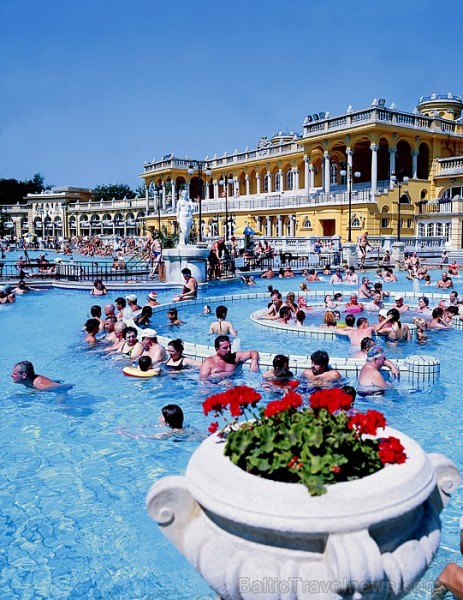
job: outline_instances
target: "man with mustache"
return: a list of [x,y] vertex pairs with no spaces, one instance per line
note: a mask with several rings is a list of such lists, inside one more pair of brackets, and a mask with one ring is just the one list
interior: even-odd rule
[[204,360],[200,368],[200,377],[202,381],[207,380],[211,377],[214,378],[223,378],[227,377],[233,373],[239,365],[251,359],[250,371],[257,371],[259,368],[259,354],[256,350],[240,351],[233,353],[231,351],[231,343],[228,335],[219,335],[215,340],[216,355],[211,356]]

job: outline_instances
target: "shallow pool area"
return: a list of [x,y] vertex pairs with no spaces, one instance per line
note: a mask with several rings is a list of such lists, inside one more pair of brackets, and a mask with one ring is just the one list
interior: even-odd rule
[[[203,416],[201,401],[214,390],[212,385],[199,384],[195,371],[166,375],[146,380],[125,377],[121,371],[127,361],[104,355],[99,348],[85,348],[81,330],[92,304],[103,304],[128,291],[95,298],[83,291],[52,290],[19,296],[15,305],[0,306],[0,317],[4,348],[0,360],[3,411],[1,424],[3,485],[0,502],[2,523],[0,590],[1,598],[102,599],[168,598],[212,599],[216,596],[161,533],[145,511],[145,496],[152,483],[165,475],[182,474],[192,453],[206,435],[209,420]],[[463,468],[463,427],[459,420],[461,377],[463,370],[462,331],[431,332],[427,345],[386,346],[386,354],[396,359],[420,352],[438,357],[441,362],[440,379],[432,385],[416,388],[403,382],[381,398],[358,399],[360,408],[376,408],[384,412],[390,425],[415,438],[427,452],[442,452]],[[332,356],[348,356],[349,344],[345,339],[330,341],[296,338],[257,326],[248,318],[251,312],[267,305],[258,299],[229,305],[228,318],[237,326],[242,350],[253,348],[268,352],[308,354],[323,347]],[[463,511],[463,489],[458,489],[442,516],[443,527],[440,551],[417,589],[406,597],[419,600],[430,594],[423,593],[448,561],[459,561],[459,518]],[[213,345],[213,337],[206,334],[214,315],[202,315],[202,304],[178,306],[184,325],[173,327],[166,325],[164,311],[153,319],[153,325],[162,336]],[[75,384],[68,393],[38,393],[13,384],[9,376],[15,362],[30,359],[39,373]],[[161,406],[173,402],[182,405],[190,431],[188,438],[155,440],[141,436],[161,430],[158,420]],[[269,284],[283,292],[297,291],[303,278],[260,280],[251,288],[239,282],[202,287],[199,297],[208,297],[266,291]],[[389,291],[436,292],[435,288],[401,279],[400,283],[383,285]],[[244,370],[237,380],[262,390],[262,375]],[[310,291],[331,289],[327,280],[309,284]],[[172,291],[158,290],[158,300],[163,303],[172,300]],[[142,304],[147,292],[136,291]],[[140,436],[135,438],[122,434],[121,429]],[[333,288],[352,291],[352,285]],[[456,289],[461,293],[461,285],[456,278]]]

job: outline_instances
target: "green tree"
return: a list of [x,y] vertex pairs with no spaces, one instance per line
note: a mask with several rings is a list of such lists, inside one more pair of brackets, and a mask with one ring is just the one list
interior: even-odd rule
[[124,197],[130,198],[134,198],[135,194],[133,190],[126,184],[109,184],[107,185],[101,185],[93,188],[93,195],[95,199],[110,200],[114,199],[119,200],[124,199]]
[[52,187],[49,185],[45,185],[44,177],[40,173],[36,173],[32,179],[21,181],[12,178],[10,179],[0,179],[0,204],[4,205],[20,203],[23,204],[27,201],[22,199],[29,193],[39,193]]

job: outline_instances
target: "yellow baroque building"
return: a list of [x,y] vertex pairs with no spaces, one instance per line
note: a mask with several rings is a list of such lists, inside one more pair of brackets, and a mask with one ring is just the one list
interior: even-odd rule
[[196,229],[201,219],[201,238],[222,235],[229,238],[237,228],[248,225],[270,237],[340,236],[345,242],[351,234],[354,242],[361,231],[367,230],[371,236],[412,237],[445,237],[449,247],[463,248],[462,205],[463,171],[463,125],[461,96],[432,94],[421,98],[413,112],[400,112],[393,103],[388,108],[384,99],[374,99],[368,109],[356,110],[349,106],[344,115],[332,116],[327,112],[306,115],[301,133],[279,131],[270,138],[262,137],[255,148],[200,160],[178,158],[171,154],[145,164],[141,176],[145,182],[147,225],[157,228],[163,225],[169,233],[176,230],[176,203],[181,190],[188,189],[190,197],[198,199]]

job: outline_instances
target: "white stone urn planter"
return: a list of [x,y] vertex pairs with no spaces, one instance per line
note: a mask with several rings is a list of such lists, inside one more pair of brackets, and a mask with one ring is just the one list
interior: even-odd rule
[[185,476],[166,477],[153,485],[146,497],[149,515],[159,523],[164,534],[182,553],[223,600],[273,599],[298,600],[305,598],[368,600],[401,597],[424,573],[437,551],[440,538],[440,512],[450,498],[450,494],[462,481],[455,464],[441,454],[428,454],[411,438],[391,428],[385,428],[385,435],[399,437],[408,457],[404,464],[388,465],[380,471],[362,479],[328,486],[328,491],[324,496],[312,497],[303,485],[276,482],[248,474],[223,455],[224,444],[216,434],[203,442],[190,459]]

